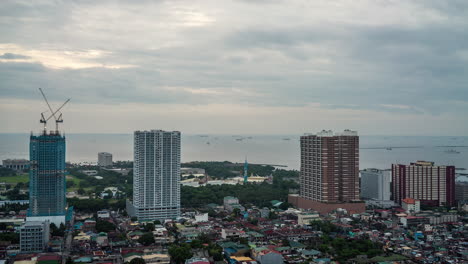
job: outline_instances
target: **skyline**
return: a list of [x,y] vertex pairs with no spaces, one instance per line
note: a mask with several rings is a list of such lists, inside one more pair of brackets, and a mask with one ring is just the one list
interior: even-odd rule
[[129,1],[104,1],[97,3],[90,1],[39,1],[35,3],[16,1],[1,1],[0,6],[0,117],[0,133],[25,133],[40,131],[39,114],[47,109],[37,89],[42,87],[55,108],[70,96],[73,101],[62,110],[65,122],[61,127],[66,133],[131,133],[135,130],[160,129],[181,131],[185,134],[299,135],[324,129],[341,130],[350,129],[359,131],[359,135],[458,136],[468,135],[468,92],[464,85],[468,80],[468,33],[462,29],[468,27],[468,2],[456,1],[449,4],[430,1],[224,1],[149,1],[136,4]]

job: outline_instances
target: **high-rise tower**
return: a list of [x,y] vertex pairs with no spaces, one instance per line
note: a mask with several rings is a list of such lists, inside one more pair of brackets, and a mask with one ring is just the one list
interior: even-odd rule
[[323,202],[346,202],[359,200],[359,139],[357,132],[347,130],[343,132],[334,134],[332,131],[323,131],[314,135],[305,135],[301,137],[301,172],[300,176],[301,190],[301,196],[308,199]]
[[392,175],[393,199],[396,203],[401,204],[403,199],[410,198],[416,199],[421,201],[421,204],[432,206],[452,206],[456,205],[455,200],[455,166],[435,166],[434,162],[418,161],[408,165],[400,164],[392,164]]
[[30,141],[30,201],[29,216],[50,216],[65,215],[66,199],[65,159],[66,146],[65,141],[65,137],[54,130],[49,133],[44,133],[37,136],[31,134]]
[[[43,130],[40,135],[30,135],[30,161],[29,184],[29,198],[28,221],[41,221],[48,220],[56,224],[65,222],[66,206],[66,189],[65,166],[65,159],[66,149],[65,136],[60,133],[58,129],[58,124],[63,122],[62,114],[59,112],[70,99],[69,99],[56,110],[52,110],[50,105],[41,89],[40,90],[50,111],[50,115],[47,119],[42,112],[40,122],[44,124]],[[46,123],[53,117],[55,119],[56,125],[55,130],[47,131]]]
[[300,141],[301,149],[300,196],[290,196],[290,202],[302,208],[311,208],[322,213],[326,213],[338,208],[350,209],[349,211],[359,212],[365,210],[364,205],[359,199],[359,138],[356,131],[346,130],[340,133],[335,133],[325,130],[316,134],[307,134],[301,137]]
[[173,219],[180,216],[180,169],[181,155],[180,132],[176,131],[169,132],[160,130],[153,130],[149,131],[136,131],[134,134],[134,182],[133,203],[128,210],[130,214],[138,217],[139,220],[158,220]]

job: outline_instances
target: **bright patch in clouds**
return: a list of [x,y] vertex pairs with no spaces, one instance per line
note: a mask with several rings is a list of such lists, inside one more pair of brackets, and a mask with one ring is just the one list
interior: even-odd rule
[[124,68],[136,67],[135,65],[123,64],[109,64],[96,62],[96,59],[100,59],[110,55],[112,52],[100,50],[64,50],[48,48],[40,49],[27,49],[21,46],[13,44],[0,44],[0,54],[19,54],[25,58],[20,58],[6,59],[0,57],[0,62],[20,62],[39,63],[51,69],[74,69],[97,68],[119,69]]

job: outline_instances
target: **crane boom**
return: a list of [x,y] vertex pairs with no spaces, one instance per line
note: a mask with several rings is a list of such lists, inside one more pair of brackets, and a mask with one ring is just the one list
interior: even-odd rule
[[45,120],[48,121],[53,115],[55,118],[55,114],[61,110],[71,99],[67,99],[56,111],[54,111],[50,117]]
[[52,109],[44,93],[40,87],[39,89],[48,107],[52,114],[52,115],[56,121],[55,113]]

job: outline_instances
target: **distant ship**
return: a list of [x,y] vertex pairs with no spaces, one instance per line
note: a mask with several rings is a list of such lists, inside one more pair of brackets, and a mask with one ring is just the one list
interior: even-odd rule
[[459,154],[460,152],[453,149],[449,149],[445,151],[445,153],[454,154]]
[[206,142],[207,145],[210,145],[210,142]]
[[283,140],[290,140],[290,138],[283,138]]
[[242,138],[236,138],[236,141],[242,141],[244,139]]
[[386,150],[392,150],[392,148],[391,147],[387,147]]

